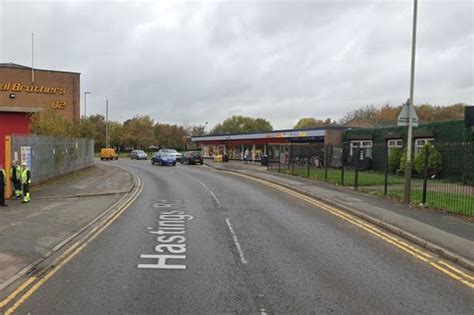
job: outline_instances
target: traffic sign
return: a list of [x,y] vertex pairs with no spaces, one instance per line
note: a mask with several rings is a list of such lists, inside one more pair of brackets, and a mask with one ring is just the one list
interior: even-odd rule
[[418,117],[414,108],[409,105],[409,101],[403,105],[403,106],[401,111],[398,117],[397,124],[399,126],[408,126],[409,122],[409,114],[411,111],[411,116],[412,126],[414,127],[418,127],[419,121]]

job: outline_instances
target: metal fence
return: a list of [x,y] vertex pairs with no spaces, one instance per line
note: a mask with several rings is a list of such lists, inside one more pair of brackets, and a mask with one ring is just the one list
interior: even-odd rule
[[36,183],[93,165],[94,161],[94,141],[90,139],[77,138],[71,139],[66,139],[47,136],[19,135],[13,135],[11,143],[11,158],[20,161],[27,161],[30,165],[32,176],[32,182]]
[[[324,181],[344,186],[349,186],[376,195],[385,195],[402,201],[403,196],[404,168],[403,147],[389,147],[385,144],[365,146],[355,146],[348,143],[339,147],[327,146],[321,143],[281,144],[269,146],[269,159],[268,170],[298,176]],[[422,204],[429,207],[467,215],[474,216],[474,146],[472,142],[462,142],[458,143],[437,143],[430,147],[414,148],[413,171],[411,186],[411,203]]]

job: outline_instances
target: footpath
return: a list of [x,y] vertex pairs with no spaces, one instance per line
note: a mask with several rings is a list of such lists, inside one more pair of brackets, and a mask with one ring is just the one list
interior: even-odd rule
[[20,200],[7,200],[8,207],[0,207],[0,290],[5,288],[17,278],[25,274],[36,265],[59,249],[88,225],[114,205],[133,189],[134,185],[133,176],[125,170],[118,167],[113,167],[113,163],[96,162],[94,166],[31,188],[31,202],[23,205]]
[[271,172],[259,164],[246,164],[240,161],[230,161],[226,163],[217,163],[212,160],[205,160],[205,164],[215,169],[236,172],[268,181],[285,187],[322,201],[370,222],[405,238],[471,270],[474,271],[474,218],[461,216],[445,212],[407,206],[391,200],[374,196],[346,187],[342,187],[324,182],[293,176]]

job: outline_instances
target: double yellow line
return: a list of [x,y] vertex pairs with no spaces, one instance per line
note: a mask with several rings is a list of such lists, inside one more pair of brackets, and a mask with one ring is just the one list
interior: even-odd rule
[[474,276],[454,266],[442,259],[433,256],[431,253],[421,249],[398,238],[355,216],[303,194],[295,191],[270,182],[265,180],[242,174],[231,172],[229,173],[252,180],[281,191],[293,196],[319,208],[325,210],[338,217],[362,229],[371,234],[400,249],[458,281],[469,287],[474,289]]
[[52,267],[39,275],[28,278],[25,282],[2,301],[0,303],[0,309],[11,303],[18,296],[25,290],[29,288],[25,293],[18,298],[12,306],[5,310],[4,315],[8,315],[12,314],[33,294],[50,278],[89,244],[102,232],[114,222],[121,214],[127,210],[129,206],[133,203],[143,190],[140,179],[135,175],[138,183],[139,189],[135,191],[131,198],[126,203],[122,205],[105,220],[103,221],[101,226],[97,226],[92,229],[80,240],[70,247],[53,262]]

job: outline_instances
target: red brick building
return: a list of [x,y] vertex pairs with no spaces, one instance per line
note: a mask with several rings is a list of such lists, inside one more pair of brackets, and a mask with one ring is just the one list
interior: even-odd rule
[[34,71],[29,67],[11,63],[0,63],[0,164],[5,165],[4,157],[5,155],[5,136],[13,134],[27,134],[29,131],[30,114],[40,112],[48,108],[52,108],[57,111],[67,119],[73,121],[79,120],[80,116],[80,73],[48,70],[34,69]]

